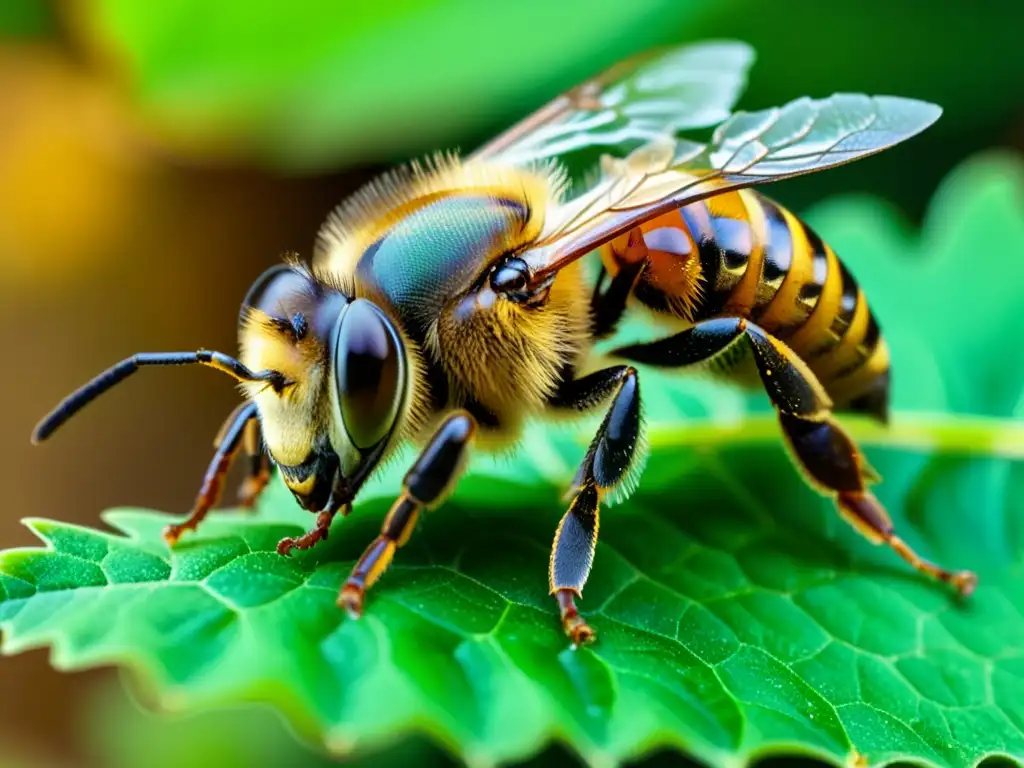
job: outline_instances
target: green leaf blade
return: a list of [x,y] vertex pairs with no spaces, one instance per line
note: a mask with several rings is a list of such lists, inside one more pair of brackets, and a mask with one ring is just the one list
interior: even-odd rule
[[[525,757],[553,737],[566,740],[583,754],[618,760],[671,738],[706,759],[786,750],[843,760],[855,750],[880,761],[913,755],[944,764],[987,752],[1024,753],[1023,704],[1011,691],[1021,672],[1012,640],[1024,619],[1010,608],[1024,600],[1021,584],[994,567],[971,600],[961,605],[940,587],[920,580],[886,551],[863,543],[792,476],[782,480],[787,461],[778,446],[713,448],[683,476],[685,498],[669,483],[646,488],[619,514],[608,513],[594,579],[583,604],[602,636],[594,649],[568,650],[544,591],[545,542],[558,519],[558,504],[479,514],[486,483],[432,515],[370,598],[363,621],[348,621],[334,605],[337,587],[377,523],[357,513],[339,525],[324,549],[284,560],[272,552],[276,535],[295,531],[274,522],[217,514],[215,530],[197,535],[147,582],[68,590],[50,576],[38,582],[54,588],[2,603],[8,651],[52,641],[72,667],[132,657],[181,707],[235,700],[271,700],[334,746],[383,742],[396,732],[423,729],[464,754],[497,761]],[[123,547],[150,556],[138,542],[113,536],[83,542],[37,524],[57,549],[4,556],[4,584],[22,584],[25,560],[36,559],[31,578],[79,563],[70,550],[103,560]],[[720,467],[756,463],[794,503],[775,511],[775,523],[765,522],[766,502],[753,495],[725,493]],[[961,540],[959,565],[985,566],[982,549],[959,534],[955,521],[939,521],[924,542],[909,525],[905,537],[928,554],[952,537]],[[871,457],[881,471],[899,478],[904,453],[882,452]],[[966,729],[985,734],[969,751],[948,735]],[[951,483],[974,481],[969,462],[953,465]],[[806,557],[813,565],[777,578],[782,563]],[[637,558],[639,546],[668,542],[648,564]],[[704,514],[680,515],[667,496],[684,502]],[[217,567],[192,568],[208,547]],[[137,512],[134,521],[152,517],[152,533],[163,515]],[[476,555],[497,549],[511,553],[510,560]],[[220,527],[228,524],[237,533],[227,541]],[[1021,482],[1015,473],[1002,473],[1006,484]],[[671,455],[654,454],[653,463],[674,461]],[[1000,631],[978,633],[979,621]]]

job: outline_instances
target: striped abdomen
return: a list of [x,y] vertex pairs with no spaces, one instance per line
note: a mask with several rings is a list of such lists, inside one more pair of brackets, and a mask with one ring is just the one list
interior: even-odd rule
[[[638,299],[655,311],[671,313],[694,322],[721,315],[746,317],[789,345],[813,370],[840,409],[862,411],[883,417],[888,395],[889,351],[864,294],[845,265],[806,223],[753,189],[723,193],[645,222],[640,228],[649,263],[635,292]],[[639,246],[635,233],[620,237],[602,249],[602,259],[611,273],[629,248]]]

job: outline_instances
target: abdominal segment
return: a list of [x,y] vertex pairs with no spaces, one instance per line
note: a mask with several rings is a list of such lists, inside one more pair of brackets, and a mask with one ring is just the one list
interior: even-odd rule
[[671,315],[691,323],[719,316],[741,317],[752,321],[793,349],[817,376],[839,410],[861,411],[884,419],[889,379],[889,351],[862,289],[834,252],[806,223],[765,196],[749,189],[723,193],[656,217],[600,248],[604,267],[614,276],[620,265],[646,257],[647,264],[634,293],[636,300],[654,313]]

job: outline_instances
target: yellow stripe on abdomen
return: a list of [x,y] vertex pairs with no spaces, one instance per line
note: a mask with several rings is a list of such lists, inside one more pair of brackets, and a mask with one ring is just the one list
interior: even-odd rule
[[855,301],[855,308],[849,324],[845,326],[838,343],[822,354],[810,356],[808,362],[819,378],[826,382],[843,373],[852,372],[855,366],[867,358],[861,345],[872,318],[864,292],[858,288]]
[[788,271],[774,297],[764,310],[758,321],[761,326],[780,339],[786,339],[808,319],[818,299],[818,295],[814,296],[812,302],[808,297],[807,287],[815,285],[815,255],[805,229],[794,215],[781,207],[776,206],[789,233],[791,257]]
[[836,341],[830,335],[830,329],[838,312],[842,295],[842,284],[838,276],[841,264],[832,249],[825,245],[824,249],[825,277],[814,307],[802,325],[790,332],[785,341],[802,357],[807,358],[811,353]]
[[889,373],[890,365],[890,353],[889,348],[885,340],[880,338],[868,358],[852,372],[837,378],[828,384],[827,389],[834,400],[841,407],[856,399],[866,391],[881,378]]
[[[736,203],[734,209],[749,225],[750,237],[750,249],[745,273],[726,300],[722,310],[723,315],[749,318],[754,307],[758,300],[758,293],[763,268],[764,246],[767,239],[765,216],[756,198],[756,193],[749,190],[741,190],[735,193]],[[709,202],[714,202],[714,197]]]
[[784,342],[806,363],[837,402],[850,401],[881,384],[881,378],[888,375],[888,351],[865,295],[848,269],[810,226],[773,201],[754,191],[742,193],[755,234],[755,249],[764,253],[755,284],[750,271],[735,291],[726,308],[748,311],[747,317]]

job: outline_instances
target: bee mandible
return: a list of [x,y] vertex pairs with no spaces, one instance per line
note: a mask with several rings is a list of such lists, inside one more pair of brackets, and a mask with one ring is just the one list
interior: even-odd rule
[[[776,409],[786,445],[811,486],[834,499],[838,512],[870,541],[887,545],[914,568],[969,594],[977,583],[974,573],[944,569],[919,557],[895,532],[887,512],[867,487],[879,479],[833,414],[845,411],[888,419],[890,354],[877,321],[850,270],[806,223],[752,188],[768,182],[822,170],[879,152],[921,132],[941,115],[938,106],[911,99],[853,94],[797,99],[781,107],[751,112],[733,111],[754,55],[745,43],[715,42],[672,48],[628,60],[564,94],[466,158],[445,155],[386,174],[343,202],[323,224],[309,265],[293,257],[259,277],[242,304],[238,358],[218,352],[140,353],[118,363],[66,398],[37,428],[33,440],[42,441],[86,404],[144,366],[200,364],[221,371],[240,383],[245,401],[228,417],[191,516],[164,532],[171,546],[218,502],[225,472],[243,446],[251,458],[241,502],[252,506],[275,467],[299,504],[317,516],[309,532],[278,544],[282,556],[324,540],[336,515],[347,514],[367,478],[404,442],[420,450],[382,527],[341,588],[338,602],[353,616],[361,615],[366,591],[383,574],[425,509],[438,505],[453,488],[473,449],[495,452],[514,446],[526,420],[556,415],[605,414],[572,481],[569,506],[555,533],[548,576],[564,630],[575,645],[596,636],[576,607],[593,563],[601,505],[625,499],[636,485],[644,453],[639,367],[695,369],[762,387]],[[598,340],[612,339],[626,308],[672,321],[678,328],[661,340],[621,345],[610,352],[611,366],[593,352]],[[600,158],[597,180],[577,193],[565,167],[591,153]],[[682,131],[715,127],[709,142],[680,138]],[[596,279],[583,267],[589,254],[600,272]]]

